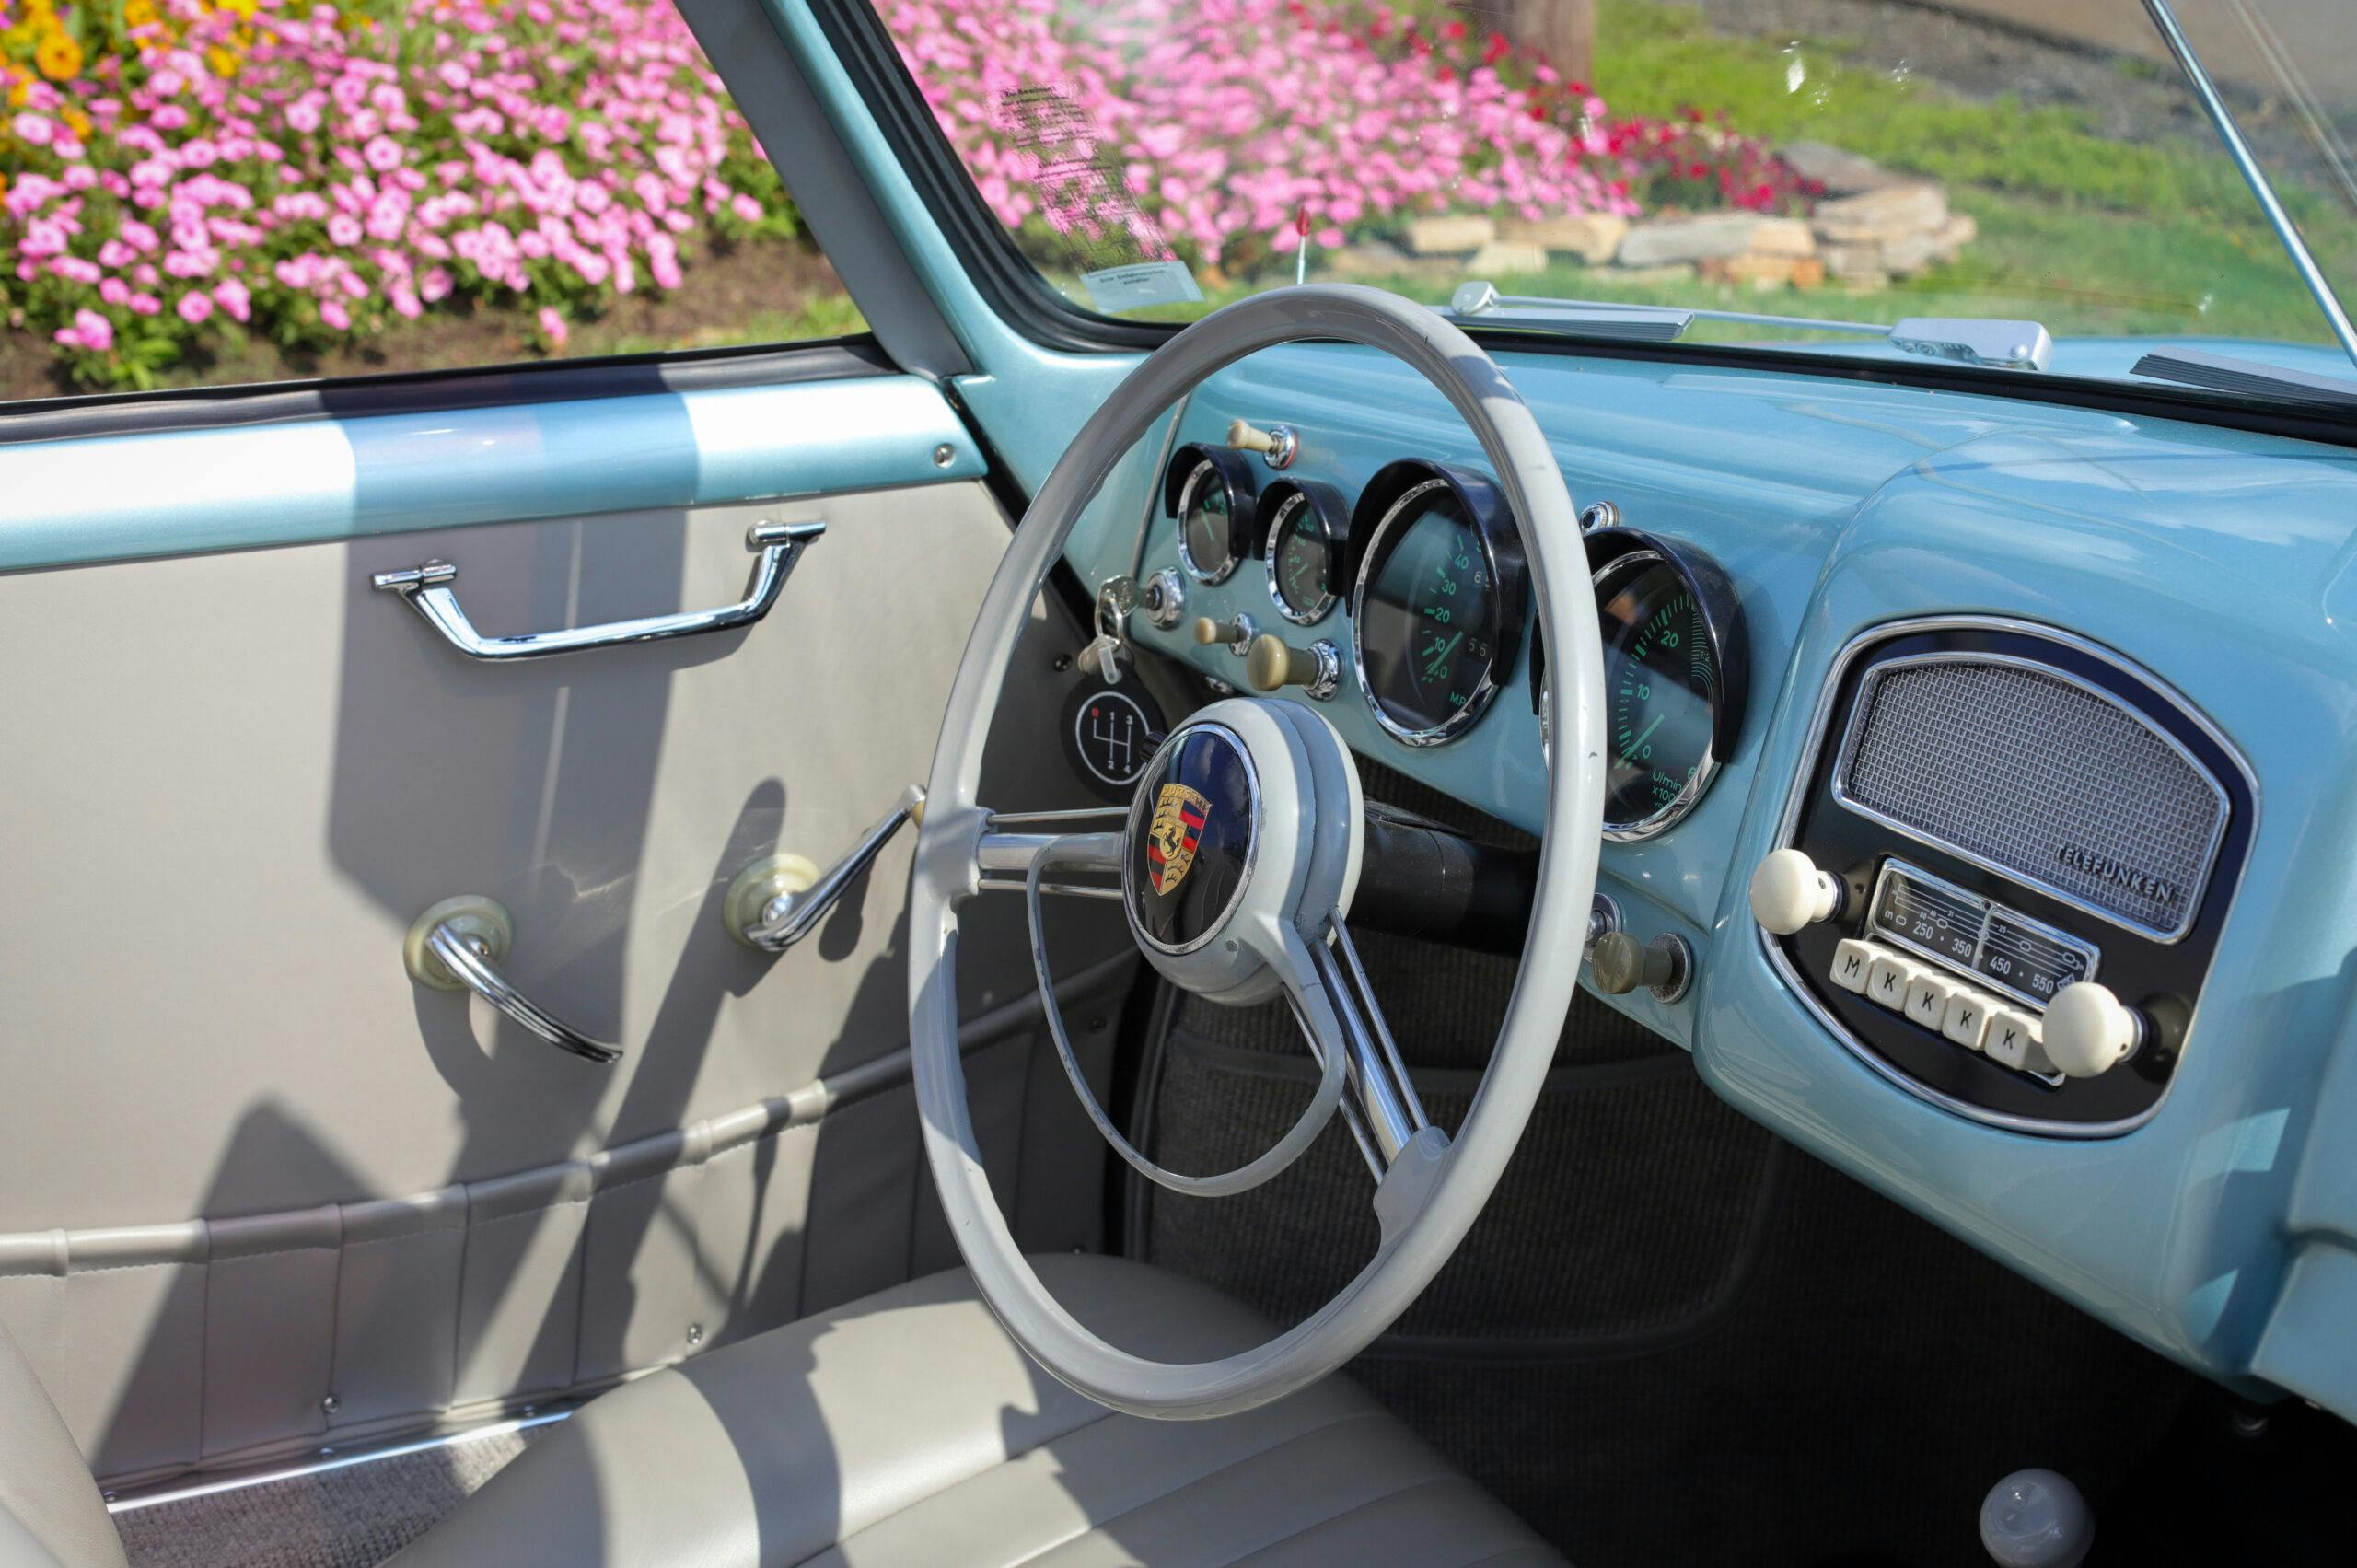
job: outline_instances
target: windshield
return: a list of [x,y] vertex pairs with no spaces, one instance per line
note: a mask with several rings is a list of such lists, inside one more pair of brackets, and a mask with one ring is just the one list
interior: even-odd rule
[[[1303,279],[1366,281],[1439,305],[1477,281],[1506,297],[1489,319],[1573,334],[1589,329],[1537,301],[1619,302],[1721,312],[1686,327],[1687,341],[1775,341],[1894,352],[1877,337],[1827,338],[1789,318],[1866,325],[1922,317],[2009,318],[2042,323],[2055,337],[2054,373],[2126,378],[2154,339],[2200,339],[2282,367],[2351,376],[2321,310],[2137,0],[878,0],[879,12],[987,206],[1044,276],[1077,307],[1129,319],[1185,319],[1246,294]],[[2184,27],[2327,277],[2357,295],[2357,40],[2345,0],[2196,0]]]

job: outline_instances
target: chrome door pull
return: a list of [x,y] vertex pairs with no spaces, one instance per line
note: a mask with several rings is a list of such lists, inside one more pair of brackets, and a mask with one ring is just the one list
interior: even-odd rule
[[890,811],[878,820],[835,866],[822,874],[806,857],[788,854],[774,854],[748,866],[733,880],[723,903],[723,918],[730,935],[740,943],[772,953],[782,952],[816,930],[852,882],[863,875],[900,828],[911,821],[922,823],[925,796],[922,787],[911,784]]
[[429,908],[413,924],[405,942],[404,958],[413,980],[436,990],[470,990],[536,1036],[566,1051],[600,1065],[611,1065],[624,1054],[620,1047],[595,1040],[552,1016],[518,992],[494,967],[507,956],[512,941],[512,923],[505,908],[490,899],[469,895],[444,900]]
[[459,571],[455,564],[435,559],[412,569],[374,574],[372,587],[398,594],[461,653],[472,658],[493,661],[528,659],[594,648],[649,642],[741,627],[761,620],[772,607],[804,549],[825,533],[824,521],[756,523],[747,533],[747,548],[760,554],[743,600],[725,607],[557,631],[486,638],[479,633],[457,601],[452,586]]

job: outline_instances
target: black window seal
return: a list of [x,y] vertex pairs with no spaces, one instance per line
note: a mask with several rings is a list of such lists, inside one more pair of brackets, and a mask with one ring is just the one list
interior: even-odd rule
[[163,432],[221,429],[319,419],[418,413],[903,374],[870,334],[704,350],[671,351],[336,377],[63,397],[0,403],[0,447],[42,441]]
[[[1048,284],[988,208],[934,116],[870,0],[810,0],[811,11],[894,153],[989,306],[1012,328],[1042,347],[1075,353],[1151,352],[1180,330],[1180,324],[1127,321],[1082,308]],[[1781,371],[1875,384],[2004,398],[2214,425],[2346,447],[2357,447],[2357,415],[2297,403],[2225,403],[2201,389],[2060,377],[1933,361],[1891,363],[1787,349],[1735,345],[1619,343],[1482,328],[1470,333],[1490,353],[1536,353],[1565,357],[1637,361],[1683,366]]]

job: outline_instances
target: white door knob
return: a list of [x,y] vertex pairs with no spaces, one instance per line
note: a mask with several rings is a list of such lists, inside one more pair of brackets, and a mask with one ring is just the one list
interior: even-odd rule
[[2057,1070],[2073,1078],[2096,1077],[2131,1054],[2144,1034],[2141,1015],[2120,1002],[2107,987],[2096,982],[2077,982],[2062,988],[2046,1011],[2042,1032],[2045,1052]]
[[1833,877],[1818,868],[1805,853],[1791,847],[1772,851],[1759,865],[1749,885],[1749,902],[1756,920],[1767,930],[1780,935],[1792,935],[1810,924],[1831,919],[1841,906],[1841,886]]

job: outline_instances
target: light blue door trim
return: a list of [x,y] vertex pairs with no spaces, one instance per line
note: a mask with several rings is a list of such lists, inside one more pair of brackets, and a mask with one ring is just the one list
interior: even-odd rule
[[986,469],[981,451],[939,391],[913,377],[881,376],[415,413],[40,442],[0,447],[0,571],[308,542],[354,536],[606,512],[736,503],[980,478]]

